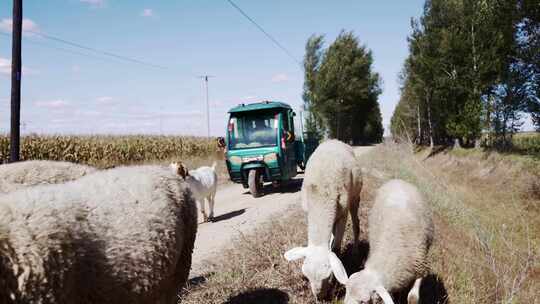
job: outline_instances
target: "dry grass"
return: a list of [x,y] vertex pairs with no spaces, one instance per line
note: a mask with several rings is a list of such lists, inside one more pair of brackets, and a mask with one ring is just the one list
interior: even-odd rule
[[[236,303],[313,303],[314,299],[308,286],[300,271],[301,262],[288,263],[283,257],[283,253],[290,248],[305,245],[307,240],[305,215],[298,205],[285,213],[286,217],[278,218],[258,228],[252,233],[248,235],[241,235],[232,243],[231,247],[223,251],[221,257],[212,261],[206,261],[209,266],[206,276],[193,279],[184,292],[182,303]],[[352,229],[349,221],[344,242],[345,245],[341,256],[349,272],[358,271],[367,255],[367,246],[365,241],[361,243],[360,251],[361,257],[352,257]],[[367,211],[372,203],[372,190],[377,188],[378,183],[376,179],[370,178],[365,181],[365,190],[362,194],[363,205],[360,211],[361,231],[361,236],[365,239],[367,235]],[[336,299],[341,298],[344,292],[343,287],[338,287],[334,292]]]
[[437,228],[437,242],[433,249],[433,270],[442,277],[451,303],[535,303],[540,285],[538,273],[540,252],[539,242],[540,222],[539,197],[529,187],[537,181],[537,173],[535,169],[525,169],[520,162],[508,161],[493,155],[458,157],[453,153],[440,153],[430,157],[428,151],[423,151],[414,155],[405,146],[385,145],[379,148],[377,153],[372,154],[369,163],[370,169],[384,172],[387,178],[396,177],[406,179],[418,185],[432,203],[436,216]]
[[[535,172],[526,172],[510,163],[456,156],[451,153],[442,153],[428,158],[425,151],[415,154],[404,146],[382,145],[361,160],[366,171],[365,187],[362,194],[361,229],[362,239],[366,237],[366,214],[371,205],[374,190],[385,180],[392,178],[401,178],[416,184],[427,197],[435,211],[436,241],[432,249],[431,261],[433,273],[430,277],[429,284],[422,288],[421,296],[431,296],[426,303],[444,303],[447,295],[447,303],[538,303],[537,294],[540,289],[539,238],[540,223],[539,198],[524,185]],[[209,264],[208,272],[204,277],[196,278],[185,290],[182,303],[314,303],[309,287],[300,270],[301,262],[287,263],[281,254],[292,247],[306,244],[306,221],[304,213],[295,207],[287,215],[257,229],[253,234],[240,236],[218,259]],[[364,240],[360,251],[362,256],[352,257],[351,252],[350,227],[347,227],[346,247],[341,254],[349,273],[360,269],[369,247]],[[337,286],[332,303],[341,303],[343,288]],[[405,303],[403,294],[398,296],[397,303]]]

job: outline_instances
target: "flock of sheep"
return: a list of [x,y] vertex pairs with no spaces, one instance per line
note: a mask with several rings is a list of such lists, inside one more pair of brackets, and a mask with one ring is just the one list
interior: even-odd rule
[[[197,230],[197,200],[205,221],[212,218],[217,184],[215,165],[188,171],[182,163],[174,163],[169,166],[135,166],[114,168],[102,171],[86,166],[63,162],[41,161],[28,161],[0,166],[0,304],[15,303],[176,303],[179,292],[187,280],[191,265],[191,257]],[[345,303],[368,303],[378,295],[386,304],[393,303],[390,293],[413,285],[408,297],[409,303],[418,303],[420,280],[428,273],[427,254],[433,238],[433,225],[430,212],[424,200],[414,186],[399,180],[389,181],[379,189],[369,216],[369,234],[370,252],[363,270],[349,277],[335,252],[340,249],[348,216],[352,219],[355,244],[359,237],[358,211],[362,186],[362,173],[351,147],[336,140],[323,142],[312,155],[307,165],[301,193],[302,205],[308,216],[308,245],[287,250],[284,257],[289,261],[304,258],[302,272],[309,280],[313,294],[318,299],[327,298],[334,277],[347,287]],[[205,212],[204,200],[209,203],[209,216]]]
[[385,304],[394,303],[390,294],[412,286],[407,299],[409,304],[419,302],[419,293],[421,281],[428,273],[427,255],[433,239],[434,231],[431,212],[418,190],[412,185],[400,180],[390,180],[377,190],[374,204],[369,213],[368,220],[368,239],[370,247],[369,254],[363,270],[348,276],[344,266],[335,253],[340,248],[349,212],[352,222],[354,242],[357,246],[359,235],[359,224],[358,213],[362,183],[362,173],[351,147],[339,141],[331,140],[323,143],[316,149],[307,164],[302,191],[302,203],[308,217],[308,246],[292,248],[283,255],[290,261],[304,258],[302,272],[309,280],[313,295],[319,300],[327,298],[331,289],[333,278],[346,286],[345,304],[374,303],[379,296]]

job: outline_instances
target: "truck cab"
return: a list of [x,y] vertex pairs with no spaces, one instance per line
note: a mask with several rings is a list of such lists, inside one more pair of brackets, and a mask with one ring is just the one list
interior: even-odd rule
[[229,110],[229,116],[225,140],[226,150],[226,163],[230,178],[234,182],[242,184],[245,188],[249,188],[254,197],[261,196],[263,183],[268,182],[279,184],[294,178],[297,174],[297,166],[303,164],[302,154],[297,152],[302,148],[295,139],[294,120],[295,113],[289,105],[285,103],[272,101],[264,101],[259,103],[241,104]]

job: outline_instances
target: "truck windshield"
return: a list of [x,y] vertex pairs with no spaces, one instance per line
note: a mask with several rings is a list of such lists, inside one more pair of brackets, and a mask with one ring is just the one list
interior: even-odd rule
[[240,116],[232,116],[229,121],[228,129],[229,143],[229,149],[237,149],[252,148],[270,146],[277,146],[278,114],[269,113],[267,114],[259,114]]

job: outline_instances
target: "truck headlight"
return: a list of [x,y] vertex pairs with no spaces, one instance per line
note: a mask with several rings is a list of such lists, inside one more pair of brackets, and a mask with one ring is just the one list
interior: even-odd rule
[[242,158],[238,156],[230,156],[229,159],[230,163],[235,165],[239,165],[242,164]]
[[269,163],[269,162],[273,162],[277,161],[277,154],[275,153],[269,153],[264,156],[264,162]]

